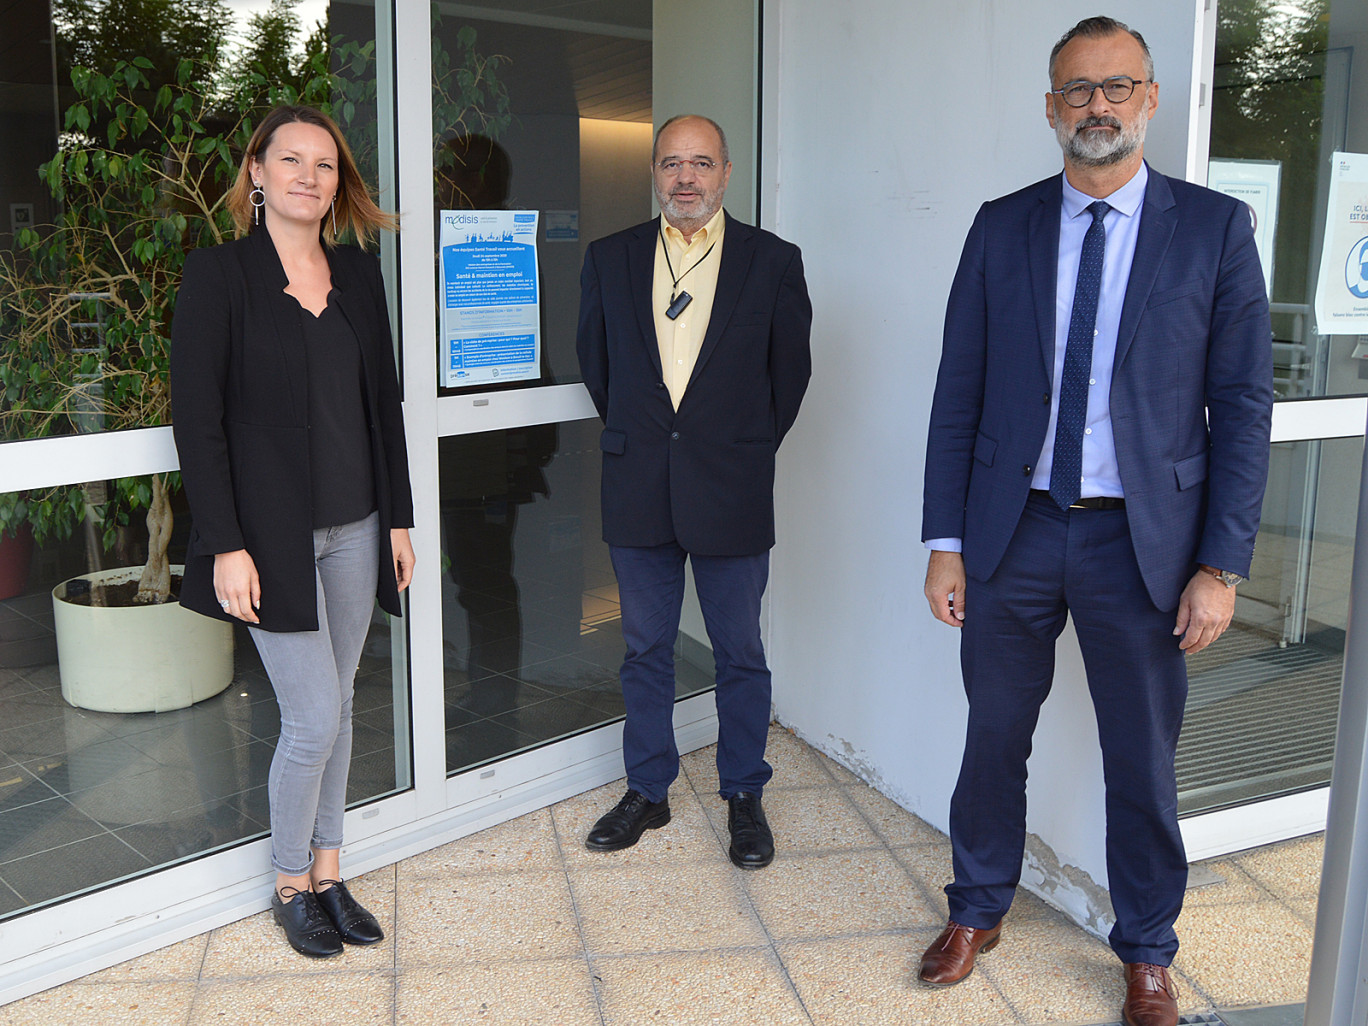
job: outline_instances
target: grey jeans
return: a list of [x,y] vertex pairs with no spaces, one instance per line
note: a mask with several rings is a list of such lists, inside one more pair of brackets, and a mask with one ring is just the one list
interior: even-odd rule
[[275,691],[280,709],[281,729],[269,775],[268,791],[272,837],[272,865],[278,873],[294,876],[306,875],[313,861],[312,849],[340,848],[352,743],[353,684],[375,602],[379,554],[379,513],[373,513],[361,521],[313,531],[319,631],[279,633],[249,628]]

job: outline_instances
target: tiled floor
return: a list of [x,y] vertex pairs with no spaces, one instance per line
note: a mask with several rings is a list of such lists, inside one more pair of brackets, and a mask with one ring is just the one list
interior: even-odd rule
[[[621,795],[620,781],[356,879],[353,891],[380,917],[389,935],[384,943],[319,963],[291,953],[265,913],[0,1009],[0,1024],[341,1024],[547,1024],[551,1026],[931,1024],[1112,1023],[1119,1014],[1121,970],[1108,948],[1024,892],[1012,908],[1002,943],[966,982],[950,990],[927,990],[909,983],[918,954],[942,926],[950,861],[947,840],[782,729],[774,728],[769,745],[776,773],[765,800],[781,851],[771,868],[750,874],[732,868],[725,855],[725,808],[717,797],[712,748],[689,755],[671,796],[674,820],[627,851],[608,855],[586,852],[581,841],[592,821]],[[1191,890],[1178,930],[1183,943],[1176,972],[1188,1021],[1213,1022],[1216,1007],[1290,1004],[1304,999],[1322,840],[1312,836],[1210,862],[1220,881]]]

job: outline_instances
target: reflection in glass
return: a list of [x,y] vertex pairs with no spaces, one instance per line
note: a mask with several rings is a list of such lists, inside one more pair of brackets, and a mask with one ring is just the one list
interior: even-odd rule
[[1250,580],[1239,586],[1235,619],[1224,637],[1188,661],[1190,689],[1177,758],[1180,812],[1186,815],[1321,786],[1329,782],[1343,664],[1343,654],[1363,440],[1359,438],[1273,444],[1269,482]]
[[1312,311],[1323,238],[1331,152],[1360,149],[1366,140],[1353,138],[1353,119],[1350,115],[1349,43],[1352,39],[1352,0],[1302,0],[1273,4],[1258,0],[1232,0],[1221,4],[1218,16],[1210,148],[1212,161],[1233,159],[1275,163],[1281,171],[1272,252],[1261,255],[1273,264],[1271,300],[1276,394],[1279,399],[1368,393],[1368,354],[1355,336],[1320,334]]
[[167,424],[169,417],[169,326],[186,251],[230,239],[234,231],[221,198],[235,174],[252,125],[273,105],[300,102],[331,108],[374,187],[388,184],[380,172],[374,5],[352,3],[321,7],[324,21],[306,26],[291,4],[278,4],[238,21],[222,0],[185,4],[141,4],[137,18],[109,0],[53,4],[21,4],[7,14],[6,39],[21,41],[0,55],[0,82],[9,98],[0,117],[0,140],[7,158],[0,170],[0,189],[14,204],[0,223],[0,351],[0,439],[12,440]]
[[[266,784],[280,723],[274,693],[244,627],[233,631],[230,680],[214,696],[181,707],[164,696],[139,711],[112,712],[75,707],[59,656],[53,588],[89,577],[89,552],[79,531],[64,540],[48,535],[43,543],[5,533],[0,539],[0,919],[71,895],[265,835],[268,830]],[[409,786],[407,744],[396,745],[390,623],[376,610],[355,685],[353,759],[348,798],[354,804]],[[185,648],[183,636],[149,642],[145,671],[151,677],[162,661],[155,648],[175,653]],[[182,505],[169,550],[173,564],[183,555],[189,522]],[[139,560],[146,544],[130,536],[116,559]],[[63,635],[62,653],[91,639]],[[151,611],[184,612],[173,606]],[[197,621],[217,622],[185,612]]]
[[[443,438],[439,444],[445,577],[442,584],[448,770],[455,772],[618,719],[624,712],[617,672],[624,653],[615,581],[599,518],[598,420],[534,426]],[[698,693],[714,686],[710,651],[682,631],[676,649],[678,697]]]
[[[480,392],[581,381],[574,343],[581,263],[587,242],[649,219],[652,210],[649,170],[651,144],[652,4],[647,0],[617,0],[576,11],[573,21],[487,6],[462,10],[479,12],[479,19],[433,9],[434,84],[433,127],[436,209],[525,209],[557,214],[576,227],[549,233],[539,229],[538,248],[542,348],[541,375],[535,380],[478,385]],[[440,395],[461,395],[461,389],[438,388]]]

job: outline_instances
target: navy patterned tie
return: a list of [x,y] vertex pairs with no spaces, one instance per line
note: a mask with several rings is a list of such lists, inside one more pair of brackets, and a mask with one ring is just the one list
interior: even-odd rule
[[1087,208],[1094,218],[1084,238],[1068,332],[1061,382],[1049,493],[1060,509],[1066,509],[1081,497],[1082,443],[1086,418],[1096,317],[1103,266],[1106,233],[1103,220],[1110,207],[1106,202],[1096,201]]

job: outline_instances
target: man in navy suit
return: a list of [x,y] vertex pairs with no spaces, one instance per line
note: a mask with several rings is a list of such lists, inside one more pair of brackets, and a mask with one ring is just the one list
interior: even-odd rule
[[721,207],[731,170],[723,129],[708,118],[681,115],[666,122],[657,133],[652,156],[653,182],[662,217],[592,243],[584,261],[577,347],[585,384],[605,425],[601,437],[603,530],[618,581],[626,655],[620,672],[626,710],[623,746],[629,788],[621,801],[595,824],[585,841],[589,850],[614,851],[636,844],[644,831],[669,823],[668,789],[680,765],[672,725],[675,690],[673,651],[680,620],[686,558],[690,562],[716,665],[719,794],[729,802],[730,859],[741,868],[759,869],[773,860],[774,844],[760,798],[772,771],[764,758],[771,704],[771,682],[758,623],[774,534],[773,486],[776,449],[796,417],[810,374],[809,335],[811,312],[798,247],[731,218]]
[[951,922],[923,956],[918,976],[928,985],[950,985],[970,974],[976,954],[995,945],[1020,875],[1024,843],[1026,764],[1038,712],[1052,682],[1055,642],[1071,614],[1084,658],[1104,756],[1108,884],[1117,919],[1109,940],[1126,968],[1125,1021],[1132,1026],[1173,1026],[1177,994],[1169,975],[1188,867],[1178,827],[1174,757],[1187,689],[1184,657],[1213,643],[1231,622],[1237,584],[1249,571],[1267,473],[1272,395],[1270,325],[1266,295],[1248,213],[1237,201],[1148,169],[1143,159],[1144,133],[1158,101],[1152,58],[1141,36],[1110,18],[1089,18],[1068,31],[1051,53],[1045,114],[1064,152],[1064,173],[982,206],[970,231],[950,295],[928,442],[922,536],[931,552],[924,591],[937,619],[961,629],[961,662],[970,707],[965,753],[950,812],[955,881],[947,887]]

